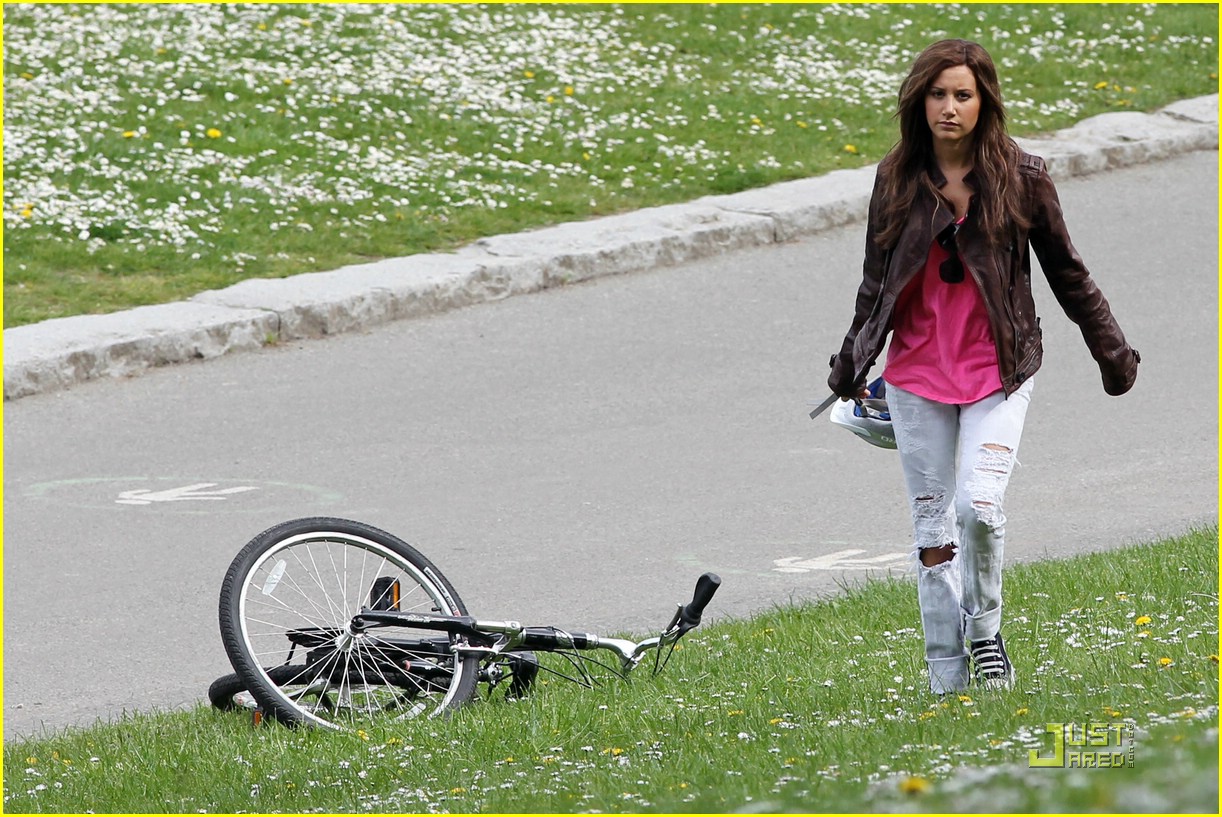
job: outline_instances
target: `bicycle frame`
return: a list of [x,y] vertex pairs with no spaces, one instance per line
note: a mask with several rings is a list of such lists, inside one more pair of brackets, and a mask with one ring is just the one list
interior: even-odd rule
[[381,626],[411,626],[465,636],[471,643],[456,643],[453,648],[455,654],[493,657],[516,651],[555,652],[561,650],[606,650],[619,658],[621,670],[626,673],[634,669],[649,651],[672,645],[687,631],[678,624],[682,605],[669,626],[661,635],[638,642],[582,632],[568,632],[552,627],[525,627],[515,621],[480,620],[467,616],[448,616],[435,614],[364,610],[352,619],[346,632],[337,639],[336,647],[342,650],[348,648],[352,641],[367,630]]

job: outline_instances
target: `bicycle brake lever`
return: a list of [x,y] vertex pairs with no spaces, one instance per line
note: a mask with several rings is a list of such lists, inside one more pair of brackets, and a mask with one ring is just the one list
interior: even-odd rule
[[681,604],[677,604],[675,613],[668,625],[664,628],[663,633],[664,636],[669,634],[677,628],[683,613],[684,606]]

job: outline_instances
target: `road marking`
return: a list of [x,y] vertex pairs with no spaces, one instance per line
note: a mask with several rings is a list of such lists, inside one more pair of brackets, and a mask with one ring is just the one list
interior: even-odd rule
[[855,558],[867,551],[861,549],[847,549],[808,559],[798,556],[781,558],[773,561],[773,571],[785,573],[802,573],[820,570],[836,570],[873,569],[891,566],[897,566],[909,558],[907,553],[888,553],[876,556]]
[[149,489],[138,489],[123,491],[115,501],[117,504],[142,505],[165,502],[194,501],[221,501],[234,494],[257,490],[256,486],[241,486],[210,491],[203,489],[214,488],[218,483],[198,483],[181,487],[156,491]]
[[[21,491],[19,496],[25,500],[53,502],[57,505],[122,513],[135,506],[164,513],[199,515],[216,513],[216,500],[203,499],[207,496],[233,499],[220,506],[230,513],[283,513],[284,507],[295,507],[303,503],[313,506],[331,506],[345,501],[343,494],[319,486],[235,476],[229,477],[206,474],[182,474],[175,476],[113,476],[85,477],[36,483]],[[239,489],[230,493],[222,493],[218,486],[233,486]],[[16,495],[7,492],[6,502]]]

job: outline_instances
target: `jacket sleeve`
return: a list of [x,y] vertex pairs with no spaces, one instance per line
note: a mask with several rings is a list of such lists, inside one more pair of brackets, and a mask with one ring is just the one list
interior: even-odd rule
[[865,372],[859,380],[854,379],[856,367],[854,347],[857,336],[876,305],[882,287],[887,253],[875,243],[875,237],[880,195],[881,177],[877,173],[868,212],[865,252],[862,280],[859,286],[855,302],[855,313],[839,352],[833,355],[830,360],[831,372],[828,379],[828,384],[832,392],[841,397],[855,397],[865,386]]
[[1035,180],[1033,222],[1029,234],[1031,245],[1054,294],[1065,313],[1079,328],[1090,352],[1100,369],[1105,392],[1118,397],[1130,390],[1135,383],[1140,356],[1127,342],[1111,311],[1108,301],[1095,283],[1071,241],[1055,186],[1046,170],[1041,169]]

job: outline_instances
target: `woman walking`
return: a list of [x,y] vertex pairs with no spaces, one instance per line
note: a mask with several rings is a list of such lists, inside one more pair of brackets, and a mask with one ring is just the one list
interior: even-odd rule
[[938,694],[964,690],[973,670],[978,685],[1011,687],[1014,673],[1001,636],[1004,529],[1003,497],[1014,465],[1034,378],[1042,359],[1041,334],[1031,291],[1031,248],[1065,314],[1077,324],[1100,370],[1106,393],[1120,396],[1134,385],[1140,356],[1128,343],[1070,239],[1053,182],[1040,159],[1021,150],[1008,135],[996,70],[988,53],[977,43],[954,39],[936,42],[919,55],[899,91],[900,140],[879,165],[869,212],[863,276],[851,325],[840,350],[831,360],[830,388],[843,399],[866,397],[866,376],[891,336],[883,377],[911,511],[918,562],[918,591],[931,689]]

